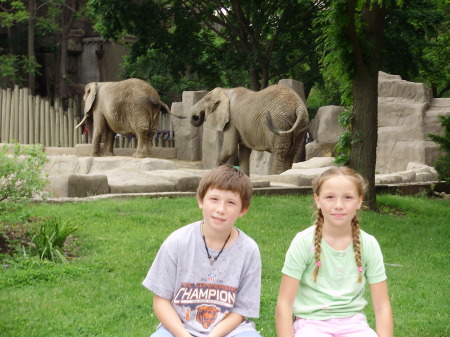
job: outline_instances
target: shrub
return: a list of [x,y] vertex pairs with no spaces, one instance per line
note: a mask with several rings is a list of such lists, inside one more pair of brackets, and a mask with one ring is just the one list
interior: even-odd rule
[[351,139],[352,135],[351,128],[351,124],[352,114],[350,110],[344,110],[339,116],[339,125],[346,130],[339,136],[338,141],[335,147],[336,157],[335,161],[337,165],[348,165],[350,160],[351,144]]
[[31,201],[32,198],[38,195],[44,196],[43,191],[48,179],[41,177],[42,169],[47,160],[46,156],[41,145],[23,145],[15,143],[11,145],[5,144],[0,150],[0,221],[13,222],[17,221],[23,216],[22,211],[27,202]]
[[70,234],[79,228],[67,221],[63,221],[57,217],[49,217],[38,222],[37,229],[34,234],[32,234],[30,249],[31,255],[38,255],[42,259],[47,259],[56,262],[60,262],[67,263],[66,255],[63,249],[65,243]]
[[439,144],[441,149],[444,153],[444,155],[438,157],[435,163],[435,168],[439,175],[439,179],[445,181],[450,185],[450,115],[446,116],[438,116],[441,122],[441,124],[444,128],[444,136],[435,135],[431,134],[428,135],[433,141]]

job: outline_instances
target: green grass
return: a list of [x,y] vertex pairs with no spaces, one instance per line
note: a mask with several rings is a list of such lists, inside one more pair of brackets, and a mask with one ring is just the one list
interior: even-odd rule
[[[152,295],[141,284],[161,243],[172,231],[201,217],[195,198],[161,199],[140,198],[132,200],[106,200],[61,204],[43,204],[32,206],[32,216],[58,216],[78,226],[74,244],[78,256],[67,265],[31,260],[20,260],[0,269],[0,336],[149,336],[158,323],[152,312]],[[396,337],[447,337],[449,333],[449,243],[450,207],[447,201],[385,195],[377,197],[382,208],[396,214],[360,213],[362,228],[377,238],[384,254],[394,315]],[[313,222],[312,197],[302,196],[257,197],[253,199],[250,211],[236,225],[255,239],[261,250],[263,269],[261,304],[261,317],[255,321],[263,337],[275,336],[274,311],[285,252],[295,234]],[[372,327],[374,322],[372,309],[369,305],[366,312]]]

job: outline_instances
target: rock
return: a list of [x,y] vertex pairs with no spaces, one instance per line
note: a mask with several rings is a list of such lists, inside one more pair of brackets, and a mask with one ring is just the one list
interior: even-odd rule
[[110,189],[106,175],[80,175],[66,174],[64,175],[60,175],[49,177],[49,185],[45,188],[53,195],[51,196],[59,198],[72,197],[85,197],[95,195],[107,194],[110,193]]

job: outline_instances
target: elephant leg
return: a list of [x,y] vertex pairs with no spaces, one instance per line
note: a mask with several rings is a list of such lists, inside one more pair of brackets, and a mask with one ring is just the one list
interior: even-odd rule
[[237,130],[231,127],[228,130],[224,131],[223,136],[223,141],[221,149],[218,157],[217,164],[218,165],[226,164],[228,161],[236,152],[238,144],[238,137]]
[[112,131],[108,126],[107,129],[105,133],[104,150],[103,153],[104,156],[114,156],[113,150],[114,148],[114,142],[116,134],[114,131]]
[[137,148],[134,154],[133,153],[133,157],[139,158],[143,158],[150,157],[151,150],[153,141],[153,134],[147,131],[145,132],[137,133]]
[[106,123],[105,118],[101,115],[95,115],[94,118],[94,124],[92,138],[92,146],[93,146],[91,154],[92,157],[99,157],[101,154],[100,147],[101,139],[102,141],[103,132],[105,129]]
[[294,163],[306,161],[306,144],[307,130],[304,130],[299,136],[299,141],[295,143],[299,144],[296,152],[294,158]]
[[279,174],[283,172],[292,168],[292,166],[296,150],[292,144],[294,141],[290,135],[284,135],[286,136],[279,137],[275,143],[272,153],[274,156],[272,163],[272,174]]
[[246,174],[248,177],[250,174],[250,159],[251,149],[247,147],[242,144],[239,144],[239,162],[240,170]]
[[292,168],[293,160],[293,156],[286,155],[281,153],[274,153],[274,158],[272,164],[272,174],[279,174],[288,170]]

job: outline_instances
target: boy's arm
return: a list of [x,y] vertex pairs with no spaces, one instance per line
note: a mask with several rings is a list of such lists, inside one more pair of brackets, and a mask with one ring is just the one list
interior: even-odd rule
[[163,325],[166,329],[170,331],[175,337],[192,337],[192,335],[186,330],[179,317],[172,305],[170,300],[154,295],[153,304],[153,308],[156,315],[158,319]]
[[236,328],[244,319],[244,317],[236,313],[231,312],[220,322],[215,326],[209,334],[208,337],[221,337],[225,336],[230,332]]
[[275,319],[277,335],[279,337],[292,337],[293,333],[293,308],[294,302],[300,282],[300,281],[287,275],[283,274],[280,286],[275,315]]
[[382,281],[382,282],[371,284],[370,287],[376,322],[376,331],[379,337],[393,337],[393,317],[388,292],[387,281]]

